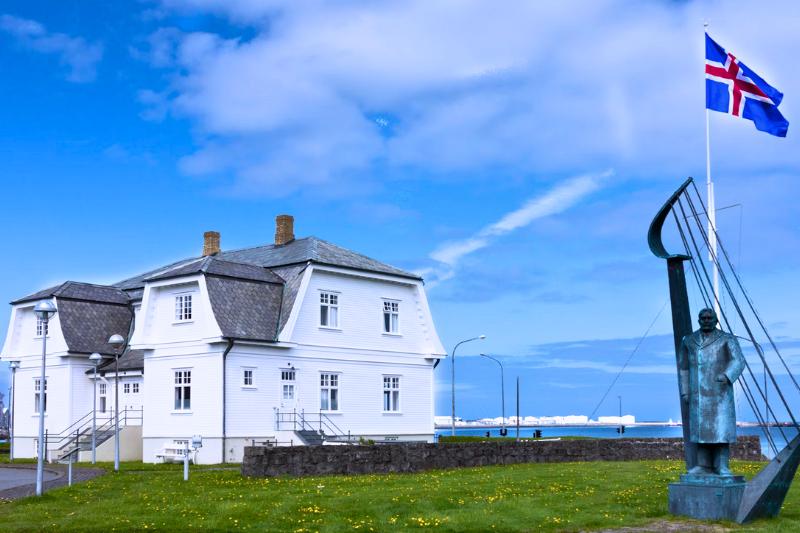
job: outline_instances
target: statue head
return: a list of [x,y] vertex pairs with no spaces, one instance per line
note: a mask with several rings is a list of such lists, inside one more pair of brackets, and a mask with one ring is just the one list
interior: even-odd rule
[[704,308],[699,312],[698,319],[699,324],[702,331],[707,333],[712,331],[716,328],[718,321],[716,313],[713,309],[709,308]]

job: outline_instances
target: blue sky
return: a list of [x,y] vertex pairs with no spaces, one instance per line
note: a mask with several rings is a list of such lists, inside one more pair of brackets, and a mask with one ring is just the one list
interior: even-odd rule
[[[482,350],[506,362],[510,407],[513,377],[521,376],[523,415],[589,414],[667,299],[664,266],[645,247],[646,226],[662,202],[688,175],[705,176],[702,20],[711,20],[711,35],[787,96],[780,108],[792,124],[786,140],[757,132],[749,122],[717,114],[711,116],[712,158],[719,207],[740,204],[719,214],[719,227],[761,312],[794,361],[800,321],[795,274],[800,266],[797,144],[794,133],[800,77],[795,67],[800,9],[787,1],[767,10],[751,3],[683,2],[566,2],[548,6],[533,3],[457,2],[280,2],[269,0],[173,0],[130,2],[10,2],[0,12],[0,178],[0,222],[5,259],[0,265],[0,300],[5,301],[67,279],[106,283],[200,251],[203,230],[220,230],[224,249],[271,242],[275,214],[293,213],[298,236],[314,235],[406,269],[424,273],[439,334],[448,350],[461,339],[484,333],[488,339],[459,348],[458,413],[466,417],[496,416],[499,410],[486,399],[497,397],[494,363],[475,356]],[[669,313],[662,314],[598,414],[615,414],[617,394],[639,419],[677,418],[675,376],[670,370]],[[449,360],[437,368],[437,414],[449,413]]]

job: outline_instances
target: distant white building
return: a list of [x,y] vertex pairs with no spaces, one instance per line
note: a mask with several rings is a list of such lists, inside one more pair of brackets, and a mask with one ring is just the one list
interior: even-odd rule
[[597,423],[601,424],[616,425],[626,425],[635,424],[635,415],[625,415],[621,417],[619,416],[601,416],[597,418]]
[[[123,457],[155,461],[193,435],[203,435],[203,446],[197,457],[202,464],[241,460],[243,447],[253,441],[305,444],[363,438],[379,441],[433,441],[434,363],[445,355],[434,325],[421,277],[313,237],[294,239],[293,218],[281,215],[277,221],[275,244],[230,251],[219,250],[219,233],[206,232],[202,256],[182,260],[110,286],[68,282],[14,301],[1,360],[21,362],[16,374],[14,446],[15,457],[36,456],[39,401],[45,404],[49,459],[57,458],[74,431],[86,435],[94,410],[107,431],[117,391],[123,419]],[[111,334],[120,334],[130,341],[119,361],[120,390],[115,391],[113,348],[106,343]],[[51,299],[59,310],[46,329],[33,313],[36,302]],[[107,356],[95,382],[88,356],[93,351]],[[39,382],[42,336],[47,337],[47,374],[44,383]],[[101,457],[107,458],[112,442],[101,443]],[[97,409],[92,406],[93,388],[98,394]]]

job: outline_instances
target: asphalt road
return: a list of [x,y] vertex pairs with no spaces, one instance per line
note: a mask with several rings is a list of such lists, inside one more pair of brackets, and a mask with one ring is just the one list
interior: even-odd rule
[[[36,469],[24,468],[4,467],[0,469],[0,491],[26,485],[31,484],[36,482]],[[43,473],[44,481],[49,481],[59,477],[58,473],[46,470]]]

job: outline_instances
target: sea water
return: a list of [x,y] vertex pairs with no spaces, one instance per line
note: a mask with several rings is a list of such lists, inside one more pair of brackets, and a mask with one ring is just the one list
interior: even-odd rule
[[[543,438],[552,438],[572,436],[577,437],[606,438],[619,438],[618,426],[533,426],[519,427],[519,438],[532,437],[535,430],[540,430]],[[682,438],[682,426],[655,425],[634,425],[625,427],[624,438]],[[759,435],[761,442],[762,454],[771,459],[776,454],[761,427],[737,427],[737,435]],[[798,433],[797,429],[786,427],[770,427],[769,431],[775,447],[779,451]],[[488,431],[491,437],[500,437],[500,427],[488,427],[480,427],[456,428],[456,435],[465,436],[485,436]],[[447,428],[437,428],[436,435],[451,435],[451,430]],[[517,437],[516,426],[508,426],[508,437]]]

